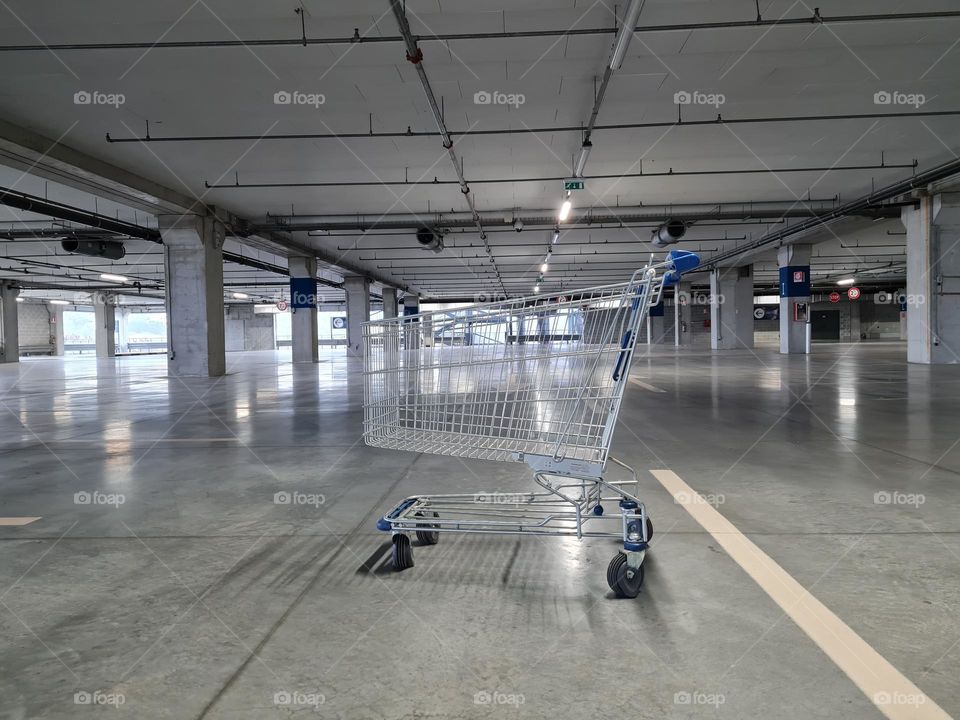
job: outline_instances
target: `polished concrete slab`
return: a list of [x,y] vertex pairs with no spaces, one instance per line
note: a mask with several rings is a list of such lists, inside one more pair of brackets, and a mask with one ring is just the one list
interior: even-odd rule
[[0,517],[42,517],[23,527],[0,527],[0,718],[74,718],[113,710],[84,702],[113,703],[136,718],[244,718],[312,716],[343,718],[473,717],[726,718],[880,718],[881,713],[645,470],[668,467],[717,505],[719,511],[942,707],[960,717],[960,525],[956,511],[960,497],[960,367],[907,366],[903,344],[819,345],[812,357],[782,357],[772,349],[717,352],[661,348],[637,356],[613,453],[642,472],[645,498],[656,529],[643,592],[636,600],[613,600],[603,577],[615,544],[562,538],[443,536],[438,546],[413,548],[417,566],[401,574],[390,571],[387,538],[373,529],[377,516],[403,496],[419,492],[516,491],[534,487],[526,466],[371,449],[361,441],[363,386],[358,366],[339,351],[323,351],[318,365],[291,365],[288,353],[230,354],[226,378],[169,379],[163,357],[34,359],[0,369]]

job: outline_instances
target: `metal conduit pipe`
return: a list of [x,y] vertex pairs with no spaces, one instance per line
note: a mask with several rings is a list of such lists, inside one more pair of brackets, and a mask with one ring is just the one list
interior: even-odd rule
[[701,265],[698,271],[712,269],[722,262],[736,258],[746,253],[778,242],[798,234],[821,227],[835,220],[859,214],[867,208],[960,173],[960,159],[955,159],[918,174],[909,179],[897,182],[874,191],[856,200],[839,206],[823,215],[808,219],[766,235],[737,249],[720,253]]
[[[650,178],[753,174],[784,174],[812,172],[863,171],[871,170],[916,169],[919,161],[915,160],[911,163],[860,165],[785,168],[759,168],[716,170],[659,171],[618,174],[613,173],[607,174],[583,175],[579,164],[575,170],[574,176],[589,180]],[[240,183],[238,178],[235,183],[219,184],[204,183],[207,189],[217,189],[331,187],[435,186],[453,185],[459,182],[455,180],[413,180],[391,181],[387,180],[257,183]],[[475,179],[467,181],[472,184],[507,184],[557,182],[564,180],[567,176],[544,176],[542,177],[494,178]]]
[[[432,88],[423,65],[423,54],[412,35],[401,0],[390,0],[390,4],[406,46],[406,57],[414,66],[426,96],[446,150],[453,166],[463,195],[469,207],[473,222],[476,227],[480,237],[486,243],[486,236],[480,216],[476,208],[475,202],[463,173],[462,164],[456,152]],[[487,249],[494,269],[500,275],[488,245]]]
[[[837,202],[830,200],[798,200],[793,202],[695,205],[682,205],[606,208],[599,212],[590,210],[571,215],[564,226],[581,225],[591,226],[618,225],[652,220],[661,222],[670,217],[677,217],[689,221],[700,219],[746,219],[795,217],[804,218],[824,216],[837,208]],[[368,230],[373,229],[415,229],[424,225],[439,229],[468,227],[474,224],[474,218],[466,213],[431,214],[403,214],[342,216],[300,216],[285,218],[275,218],[277,222],[257,227],[264,231]],[[479,213],[482,224],[494,226],[511,226],[516,219],[521,219],[525,227],[553,227],[556,223],[555,212],[548,210],[531,210],[507,219],[503,213],[489,212]],[[883,207],[864,207],[860,211],[871,216],[887,212]]]
[[[593,132],[604,131],[638,129],[652,129],[670,127],[695,127],[740,124],[757,124],[852,120],[859,119],[909,118],[952,116],[960,115],[960,110],[929,111],[919,110],[876,113],[854,113],[802,116],[726,118],[718,114],[715,118],[704,120],[676,120],[652,122],[605,124],[596,125]],[[334,140],[392,138],[416,138],[445,137],[440,131],[415,131],[409,129],[405,131],[381,132],[320,133],[211,135],[191,135],[160,137],[148,135],[117,138],[106,133],[106,142],[111,143],[205,142],[226,141],[316,140],[330,139]],[[524,127],[461,131],[446,131],[446,137],[526,134],[567,133],[581,133],[584,129],[580,126]]]
[[[309,37],[304,35],[287,38],[190,40],[123,42],[32,44],[0,45],[0,52],[31,52],[103,50],[147,50],[162,49],[280,47],[287,46],[376,44],[405,42],[403,36],[362,36],[357,29],[353,35],[330,37]],[[960,17],[960,11],[932,11],[930,12],[880,13],[832,16],[815,13],[806,17],[693,23],[676,23],[635,27],[634,33],[643,34],[705,30],[782,27],[855,23],[888,22],[946,19]],[[616,30],[608,27],[515,31],[448,33],[432,33],[413,35],[415,42],[447,42],[453,40],[475,40],[543,38],[615,34]]]

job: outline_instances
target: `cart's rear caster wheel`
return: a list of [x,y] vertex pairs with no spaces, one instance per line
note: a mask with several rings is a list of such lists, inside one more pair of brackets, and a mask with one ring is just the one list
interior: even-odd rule
[[403,534],[398,534],[393,536],[392,560],[396,570],[404,570],[414,566],[413,553],[409,537]]
[[636,598],[640,591],[644,578],[643,565],[635,569],[629,567],[627,563],[627,554],[620,552],[611,560],[607,570],[607,581],[609,586],[618,598]]
[[[438,531],[420,530],[416,530],[416,537],[421,544],[428,545],[436,545],[439,541],[440,534]],[[431,528],[432,527],[438,527],[437,525],[425,524],[418,524],[417,527]],[[423,513],[418,511],[414,515],[418,517],[423,517]],[[436,518],[440,516],[437,512],[433,512],[432,516]]]

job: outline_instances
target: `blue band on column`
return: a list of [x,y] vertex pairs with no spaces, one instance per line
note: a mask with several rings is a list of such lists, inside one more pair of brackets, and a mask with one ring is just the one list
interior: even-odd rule
[[784,266],[779,269],[780,289],[780,297],[809,297],[811,294],[810,275],[810,270],[809,266]]
[[294,309],[311,309],[315,307],[317,303],[316,282],[313,278],[290,278],[290,283],[291,307]]

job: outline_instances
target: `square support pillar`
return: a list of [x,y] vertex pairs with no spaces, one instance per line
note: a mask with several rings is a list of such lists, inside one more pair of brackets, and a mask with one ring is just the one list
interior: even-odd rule
[[394,288],[388,288],[384,287],[382,291],[383,303],[383,318],[386,319],[396,318],[398,314],[398,309],[397,290]]
[[711,292],[711,347],[715,350],[752,348],[754,344],[753,289],[752,264],[733,268],[715,268],[710,274]]
[[810,312],[811,300],[810,277],[810,265],[811,245],[794,245],[782,246],[778,251],[780,298],[780,353],[785,354],[808,354],[810,350]]
[[63,310],[63,306],[48,306],[48,312],[50,313],[51,335],[53,342],[55,356],[63,356],[65,353],[65,343],[63,321],[64,317]]
[[9,283],[0,283],[0,340],[0,363],[6,363],[19,362],[19,335],[17,298],[19,294],[19,288]]
[[165,249],[166,301],[168,338],[168,370],[173,376],[216,377],[224,375],[226,371],[224,324],[223,259],[224,226],[212,216],[186,215],[160,215],[158,221]]
[[101,358],[113,358],[116,354],[116,312],[115,297],[107,293],[93,293],[91,298],[93,303],[95,319],[95,335],[96,357]]
[[318,312],[317,303],[317,262],[315,257],[296,256],[288,258],[288,266],[290,277],[292,362],[311,362],[315,363],[319,361]]
[[131,311],[129,308],[118,307],[116,310],[116,322],[117,330],[116,351],[120,353],[129,353],[129,322]]
[[692,303],[693,299],[692,284],[688,282],[680,282],[677,287],[674,299],[675,326],[674,331],[674,346],[689,346],[693,344],[692,320]]
[[347,309],[347,349],[349,357],[363,358],[363,344],[362,323],[369,321],[370,317],[370,282],[368,278],[360,276],[345,276],[344,281]]
[[[408,350],[415,350],[420,348],[421,344],[421,339],[419,323],[412,320],[408,321],[404,321],[404,334],[403,341],[404,347]],[[419,298],[417,295],[407,294],[403,300],[403,316],[418,315],[420,311],[419,302]]]
[[943,193],[920,198],[918,207],[903,207],[901,218],[907,232],[907,284],[905,300],[908,362],[926,364],[952,364],[960,362],[960,250],[960,193]]

